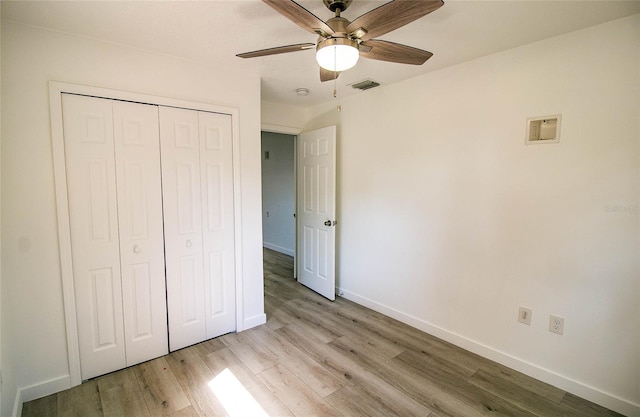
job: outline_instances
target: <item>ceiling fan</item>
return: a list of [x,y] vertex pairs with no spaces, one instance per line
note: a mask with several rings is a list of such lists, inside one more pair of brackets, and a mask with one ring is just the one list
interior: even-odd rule
[[408,46],[373,38],[380,36],[399,28],[436,10],[444,4],[442,0],[393,0],[360,16],[352,22],[340,16],[341,12],[345,11],[353,0],[322,0],[326,7],[336,16],[324,22],[293,0],[262,0],[268,5],[304,29],[319,36],[317,44],[305,43],[277,47],[238,54],[242,58],[250,58],[306,50],[316,47],[316,59],[320,67],[320,80],[325,81],[337,79],[340,72],[353,67],[360,56],[370,59],[399,63],[421,65],[432,56],[431,52]]

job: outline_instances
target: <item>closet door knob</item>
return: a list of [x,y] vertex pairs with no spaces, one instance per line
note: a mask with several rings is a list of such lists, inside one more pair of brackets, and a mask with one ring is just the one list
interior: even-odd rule
[[192,246],[192,242],[191,240],[187,240],[186,242],[186,246],[187,248],[191,248]]
[[134,244],[133,248],[133,252],[137,254],[141,252],[142,250],[142,249],[139,245],[135,244]]

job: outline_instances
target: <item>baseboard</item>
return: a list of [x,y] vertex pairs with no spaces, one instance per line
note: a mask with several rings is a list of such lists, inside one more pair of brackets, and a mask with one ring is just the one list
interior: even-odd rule
[[22,413],[22,407],[24,403],[30,401],[44,397],[70,388],[71,386],[71,377],[68,375],[56,378],[40,383],[18,389],[15,398],[12,416],[15,417],[21,417]]
[[551,371],[465,337],[432,324],[416,317],[341,288],[336,288],[336,294],[344,298],[388,316],[455,345],[551,385],[629,417],[640,417],[640,405],[563,376]]
[[286,248],[266,242],[263,242],[263,247],[291,256],[294,256],[294,251],[291,249]]
[[243,330],[247,330],[249,329],[266,323],[266,314],[262,313],[255,316],[254,316],[244,319],[243,323],[244,325]]

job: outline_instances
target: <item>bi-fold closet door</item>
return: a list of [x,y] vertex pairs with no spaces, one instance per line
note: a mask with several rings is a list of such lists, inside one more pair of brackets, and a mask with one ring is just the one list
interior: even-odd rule
[[82,380],[87,379],[167,354],[166,302],[160,158],[158,139],[158,110],[155,106],[63,94],[63,120],[74,283]]
[[235,276],[232,149],[231,115],[220,114],[160,106],[160,126],[165,227],[166,264],[170,337],[169,343],[173,351],[235,330]]
[[73,270],[81,375],[84,380],[161,356],[171,351],[235,330],[235,278],[231,115],[226,115],[66,94],[62,94],[63,122]]

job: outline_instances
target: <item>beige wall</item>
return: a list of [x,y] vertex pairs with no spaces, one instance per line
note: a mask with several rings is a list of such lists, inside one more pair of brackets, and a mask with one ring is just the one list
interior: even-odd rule
[[52,80],[213,104],[240,109],[240,160],[242,212],[242,256],[244,323],[249,324],[264,320],[263,305],[260,194],[260,79],[254,75],[216,73],[217,69],[197,65],[190,62],[117,45],[21,25],[5,21],[2,25],[2,253],[3,302],[3,317],[8,313],[11,319],[10,329],[3,328],[2,340],[12,352],[13,379],[3,387],[2,415],[10,415],[16,387],[25,400],[65,386],[69,377],[58,248],[49,109],[48,82]]
[[[398,318],[459,345],[629,415],[640,415],[640,248],[639,244],[640,16],[630,17],[458,65],[397,84],[370,90],[342,100],[342,112],[338,113],[333,105],[314,107],[306,130],[334,124],[338,125],[338,287],[347,297]],[[562,136],[559,144],[525,145],[526,117],[562,113]],[[565,317],[564,335],[551,334],[548,330],[549,314]],[[531,327],[516,322],[519,305],[533,309]]]

